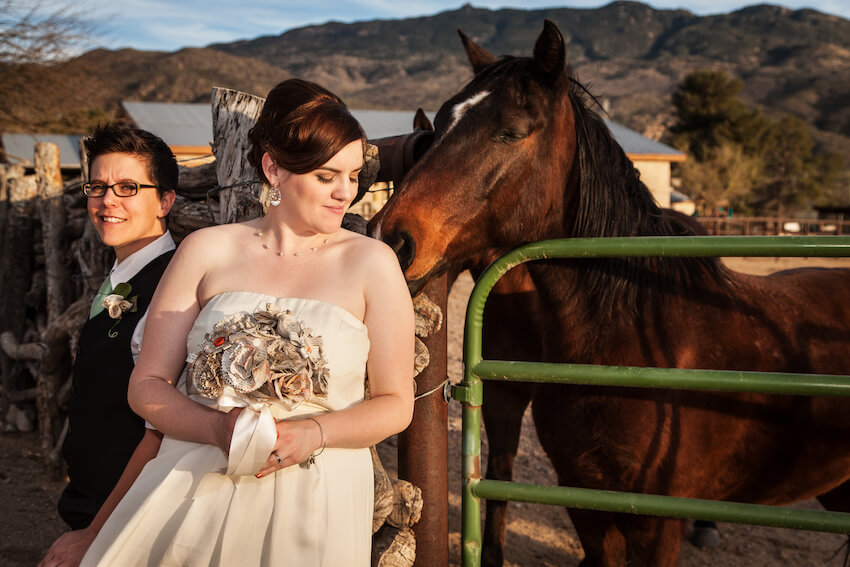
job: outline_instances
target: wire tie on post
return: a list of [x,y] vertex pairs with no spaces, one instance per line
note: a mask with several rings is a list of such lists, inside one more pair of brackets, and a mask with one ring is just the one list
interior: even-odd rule
[[443,381],[436,386],[430,390],[414,397],[414,401],[415,401],[428,396],[439,390],[443,389],[443,397],[446,402],[448,402],[447,393],[446,395],[447,389],[450,389],[449,377],[447,376],[444,381]]

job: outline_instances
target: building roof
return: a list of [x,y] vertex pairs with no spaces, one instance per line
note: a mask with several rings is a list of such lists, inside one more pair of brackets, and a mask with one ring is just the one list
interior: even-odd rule
[[26,134],[13,134],[3,133],[2,138],[3,151],[6,155],[6,161],[13,163],[19,163],[25,166],[33,166],[35,142],[47,142],[56,144],[60,152],[60,167],[70,169],[79,169],[79,140],[83,137],[79,135]]
[[[180,146],[198,147],[209,145],[212,140],[212,114],[208,103],[177,103],[135,102],[123,101],[122,106],[137,126],[150,131],[164,139],[171,147]],[[632,159],[675,161],[683,161],[686,155],[671,147],[646,137],[637,132],[610,120],[605,121],[617,141]],[[368,137],[374,139],[412,132],[414,111],[364,110],[351,109],[352,113],[362,125]],[[433,123],[434,113],[426,113]]]
[[686,155],[676,149],[646,137],[637,132],[622,125],[606,119],[605,121],[615,139],[633,160],[637,159],[675,161],[684,161]]
[[134,102],[130,101],[122,101],[122,106],[137,127],[148,131],[160,137],[173,148],[178,147],[189,147],[194,148],[210,146],[213,137],[211,109],[209,104],[201,103]]
[[670,196],[671,203],[693,202],[692,198],[685,194],[675,190],[672,190]]
[[[350,113],[360,122],[369,139],[375,139],[410,133],[413,129],[413,123],[415,111],[360,110],[359,110],[353,108]],[[433,124],[434,118],[434,113],[425,113]]]
[[[122,106],[136,126],[149,131],[164,139],[171,146],[190,146],[195,147],[210,144],[213,138],[212,115],[209,103],[174,103],[122,101]],[[369,138],[379,138],[412,132],[414,112],[371,110],[352,110],[351,112],[364,128]],[[433,113],[428,116],[433,120]]]

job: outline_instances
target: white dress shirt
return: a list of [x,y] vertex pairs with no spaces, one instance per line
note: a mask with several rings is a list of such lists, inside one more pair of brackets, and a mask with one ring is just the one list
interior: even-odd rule
[[[131,254],[120,263],[116,261],[109,273],[110,280],[113,290],[118,283],[127,282],[136,275],[153,260],[163,254],[176,248],[176,245],[168,230],[163,235],[143,248]],[[130,346],[132,355],[135,363],[141,349],[143,336],[147,315],[147,310],[137,323],[132,336]]]

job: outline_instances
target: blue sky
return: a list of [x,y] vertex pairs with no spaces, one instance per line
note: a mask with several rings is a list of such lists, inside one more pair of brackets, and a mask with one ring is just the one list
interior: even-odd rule
[[[118,4],[111,0],[83,0],[88,13],[101,14],[96,41],[90,47],[101,46],[111,48],[130,47],[147,50],[174,51],[182,47],[197,47],[215,43],[249,39],[264,35],[277,35],[292,28],[332,21],[350,22],[375,19],[392,19],[428,15],[461,7],[463,0],[284,0],[244,0],[238,3],[231,0],[192,0],[176,2],[172,0],[126,0]],[[728,12],[759,2],[735,0],[651,0],[649,4],[658,9],[684,8],[700,15]],[[562,7],[595,8],[608,3],[596,0],[569,0],[565,3],[533,1],[480,0],[472,3],[476,7],[495,9],[507,7],[518,8]],[[771,3],[793,8],[808,7],[850,19],[850,0],[765,0]]]

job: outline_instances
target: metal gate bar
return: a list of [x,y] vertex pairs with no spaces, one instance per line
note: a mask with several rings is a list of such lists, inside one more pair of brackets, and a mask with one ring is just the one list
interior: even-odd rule
[[518,501],[533,503],[555,504],[577,508],[626,513],[638,513],[649,515],[726,521],[767,526],[839,533],[847,533],[849,513],[794,509],[774,506],[689,498],[556,486],[546,486],[482,479],[474,485],[474,492],[479,498]]
[[754,391],[780,394],[849,396],[850,376],[818,375],[631,367],[492,361],[482,360],[482,321],[486,299],[498,279],[514,266],[533,260],[551,258],[647,257],[660,256],[697,257],[739,256],[744,257],[850,257],[850,237],[830,236],[798,237],[648,237],[561,239],[527,244],[507,253],[485,270],[474,287],[468,303],[464,339],[464,379],[452,392],[452,396],[463,403],[463,430],[462,559],[465,566],[480,566],[481,548],[480,498],[516,500],[616,512],[696,518],[850,534],[850,513],[802,510],[759,505],[566,487],[550,487],[481,479],[480,453],[483,380],[513,379],[526,381],[646,387],[666,387],[728,391]]
[[591,364],[541,363],[486,360],[474,366],[474,373],[483,380],[508,380],[573,384],[662,388],[798,395],[850,396],[850,382],[847,377],[835,375],[757,372],[749,371],[705,370],[595,365]]

